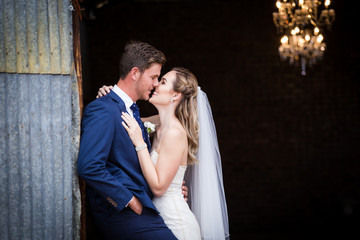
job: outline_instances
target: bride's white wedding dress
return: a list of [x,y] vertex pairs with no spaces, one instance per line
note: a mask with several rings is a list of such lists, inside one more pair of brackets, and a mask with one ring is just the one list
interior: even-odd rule
[[[153,202],[156,207],[160,213],[165,223],[174,234],[179,240],[201,240],[201,236],[200,229],[199,225],[194,215],[191,211],[187,203],[184,199],[181,188],[184,176],[186,170],[186,166],[180,166],[172,182],[166,191],[162,196],[153,198]],[[159,156],[157,152],[153,150],[150,155],[153,162],[156,165]]]

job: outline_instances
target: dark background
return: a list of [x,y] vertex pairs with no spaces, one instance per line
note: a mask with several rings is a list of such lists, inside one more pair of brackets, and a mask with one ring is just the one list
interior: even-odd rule
[[[324,239],[330,236],[336,236],[340,239],[355,239],[359,238],[360,214],[360,116],[359,39],[355,37],[358,27],[355,7],[349,6],[349,1],[333,1],[336,18],[331,31],[323,32],[327,49],[322,60],[309,70],[307,76],[301,76],[300,69],[281,61],[277,51],[281,37],[276,31],[272,18],[272,12],[276,11],[275,0],[210,1],[122,1],[108,0],[102,8],[95,8],[100,1],[83,0],[82,5],[84,9],[81,30],[84,106],[93,100],[102,85],[114,85],[118,79],[118,59],[127,40],[139,40],[148,42],[164,52],[168,59],[163,74],[174,66],[182,66],[190,69],[197,77],[200,85],[207,94],[213,111],[222,159],[224,182],[228,206],[231,239],[306,239],[314,237]],[[156,113],[154,107],[144,101],[140,105],[143,116]]]

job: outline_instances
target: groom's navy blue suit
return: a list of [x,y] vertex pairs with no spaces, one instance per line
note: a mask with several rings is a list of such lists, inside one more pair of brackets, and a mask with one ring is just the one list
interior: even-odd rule
[[[115,92],[112,91],[105,96],[92,101],[85,109],[82,120],[81,137],[79,154],[78,159],[78,171],[79,175],[86,183],[86,189],[87,199],[90,209],[92,218],[96,226],[100,231],[104,238],[109,239],[176,239],[170,230],[167,228],[151,200],[152,194],[150,189],[142,173],[136,152],[132,142],[122,124],[121,112],[126,112],[125,104]],[[141,215],[138,215],[126,206],[134,195],[137,197],[143,205],[143,211]],[[143,134],[150,150],[150,144],[146,131],[143,127]]]

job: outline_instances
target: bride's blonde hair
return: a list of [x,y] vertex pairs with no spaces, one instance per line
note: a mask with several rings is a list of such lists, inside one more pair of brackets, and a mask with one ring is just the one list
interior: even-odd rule
[[180,67],[176,67],[171,70],[176,72],[176,79],[173,85],[173,89],[174,91],[182,94],[181,99],[175,110],[175,114],[185,129],[187,134],[188,144],[188,158],[187,163],[190,164],[197,162],[195,155],[198,149],[199,141],[199,128],[198,117],[197,102],[198,82],[196,78],[193,73],[188,70]]

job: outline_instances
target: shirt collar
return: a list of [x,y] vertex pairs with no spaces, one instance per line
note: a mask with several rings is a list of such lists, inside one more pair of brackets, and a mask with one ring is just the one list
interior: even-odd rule
[[112,90],[124,101],[126,108],[130,108],[130,106],[134,103],[130,97],[122,90],[116,85],[115,84]]

